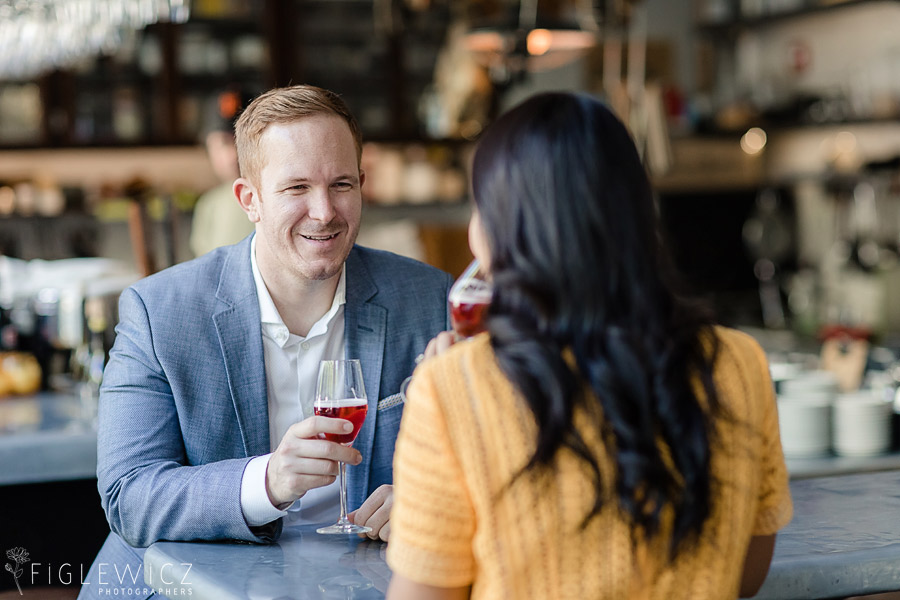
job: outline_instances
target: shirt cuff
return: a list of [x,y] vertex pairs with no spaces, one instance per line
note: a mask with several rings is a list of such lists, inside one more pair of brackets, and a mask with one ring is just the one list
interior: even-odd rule
[[276,508],[269,499],[266,489],[266,470],[271,453],[251,459],[245,468],[242,476],[240,501],[244,518],[249,527],[260,526],[278,519],[287,515],[287,511]]

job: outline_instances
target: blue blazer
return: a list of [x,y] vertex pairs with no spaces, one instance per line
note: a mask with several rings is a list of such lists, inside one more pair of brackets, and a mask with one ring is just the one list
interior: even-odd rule
[[[158,540],[202,540],[229,539],[262,542],[274,541],[281,531],[281,520],[253,530],[244,521],[240,503],[240,479],[250,458],[270,452],[266,381],[259,307],[250,264],[250,236],[237,245],[227,246],[139,281],[121,294],[116,340],[105,371],[100,397],[98,443],[98,488],[112,533],[91,568],[95,578],[98,565],[105,562],[107,575],[128,558],[135,573],[143,553],[134,551]],[[401,382],[415,369],[415,359],[433,336],[449,327],[447,297],[452,280],[448,274],[413,260],[355,245],[347,259],[345,325],[347,358],[360,358],[369,404],[369,413],[355,443],[364,458],[359,466],[348,468],[348,503],[353,511],[379,486],[392,482],[392,456],[403,407],[396,399]],[[99,591],[85,584],[82,598]]]

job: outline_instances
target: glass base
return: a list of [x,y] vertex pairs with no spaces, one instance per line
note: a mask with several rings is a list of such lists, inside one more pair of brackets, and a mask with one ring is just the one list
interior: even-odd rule
[[316,530],[319,534],[360,534],[372,531],[371,527],[362,526],[349,522],[343,523],[339,522],[332,525],[321,527]]
[[324,597],[337,597],[334,593],[339,593],[341,598],[354,598],[357,591],[364,591],[370,589],[374,586],[372,582],[358,575],[339,575],[321,581],[318,585],[319,591],[329,595]]

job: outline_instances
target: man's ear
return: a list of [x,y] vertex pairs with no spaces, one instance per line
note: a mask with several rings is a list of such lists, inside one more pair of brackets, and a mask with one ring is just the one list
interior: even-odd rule
[[233,192],[242,209],[246,212],[249,220],[254,223],[259,222],[260,218],[258,209],[259,195],[255,187],[248,179],[242,177],[235,180],[233,184]]

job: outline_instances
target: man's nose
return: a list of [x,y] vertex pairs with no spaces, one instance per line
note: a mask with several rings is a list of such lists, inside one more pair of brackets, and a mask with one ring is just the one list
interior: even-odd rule
[[308,215],[311,219],[327,223],[331,221],[335,216],[334,204],[332,199],[327,191],[317,191],[309,196]]

